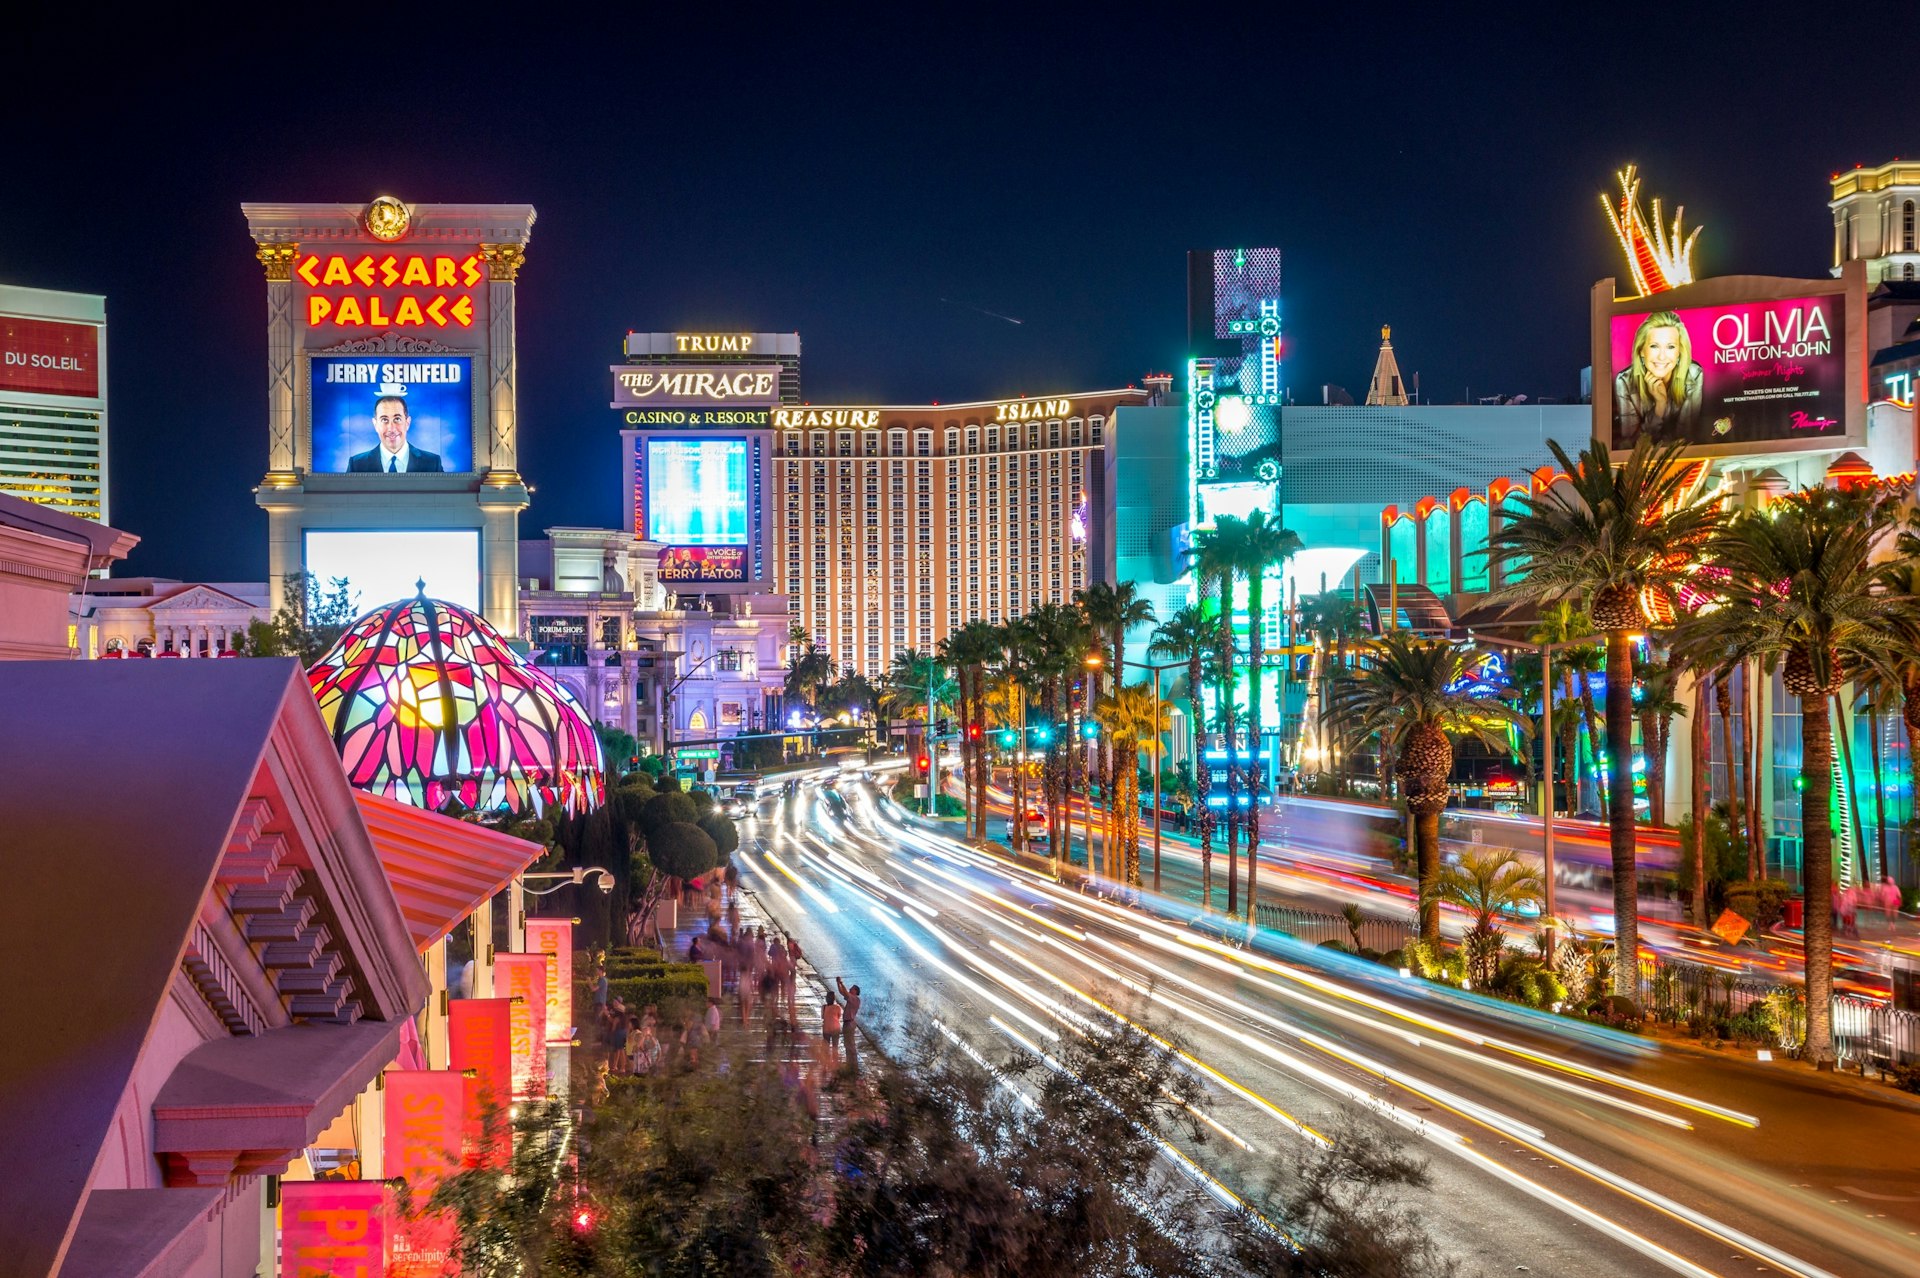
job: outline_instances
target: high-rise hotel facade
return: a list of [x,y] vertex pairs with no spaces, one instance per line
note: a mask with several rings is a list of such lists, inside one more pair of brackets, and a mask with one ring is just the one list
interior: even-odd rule
[[0,491],[88,520],[104,523],[109,519],[107,478],[108,446],[105,297],[98,295],[0,285]]
[[659,579],[665,590],[723,609],[752,596],[779,595],[790,623],[805,627],[843,670],[877,677],[905,650],[931,651],[951,632],[972,621],[1002,622],[1112,576],[1109,456],[1118,408],[1149,403],[1152,392],[1134,388],[964,403],[912,405],[811,405],[798,403],[799,339],[793,334],[631,333],[625,340],[626,363],[613,366],[612,408],[618,411],[632,532],[662,548]]
[[932,651],[946,635],[972,621],[1003,622],[1041,605],[1069,601],[1077,590],[1107,578],[1109,525],[1106,458],[1119,406],[1148,403],[1148,391],[1129,388],[1038,398],[931,405],[783,407],[772,411],[774,571],[796,621],[825,646],[842,670],[877,676],[904,650]]

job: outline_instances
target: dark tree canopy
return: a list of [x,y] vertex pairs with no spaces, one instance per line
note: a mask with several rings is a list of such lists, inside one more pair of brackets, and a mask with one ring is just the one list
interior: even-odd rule
[[699,813],[692,799],[684,794],[673,792],[662,792],[645,801],[640,811],[640,824],[650,843],[658,829],[673,823],[683,823],[692,824],[698,820]]
[[695,878],[715,868],[720,862],[720,852],[713,839],[697,825],[690,822],[670,821],[649,834],[647,854],[654,867],[662,873],[682,879]]
[[708,834],[714,842],[723,861],[735,851],[739,845],[738,831],[732,819],[717,811],[703,816],[698,823],[699,828]]

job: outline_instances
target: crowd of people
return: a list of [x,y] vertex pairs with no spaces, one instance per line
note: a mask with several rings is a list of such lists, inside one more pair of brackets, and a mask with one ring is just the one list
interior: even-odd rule
[[738,880],[731,872],[688,884],[689,906],[705,898],[707,928],[690,939],[684,956],[689,963],[718,963],[720,996],[707,998],[703,1015],[663,1026],[658,1007],[630,1008],[611,989],[604,959],[594,965],[592,986],[603,1076],[628,1076],[699,1067],[702,1052],[718,1042],[724,1021],[722,998],[733,995],[742,1029],[750,1027],[757,1013],[764,1023],[769,1054],[781,1039],[792,1045],[783,1066],[810,1113],[818,1115],[818,1093],[825,1078],[846,1066],[858,1067],[856,1035],[861,1004],[860,986],[835,977],[834,988],[825,991],[817,1031],[801,1023],[798,992],[803,952],[799,940],[741,922]]
[[1836,885],[1833,890],[1833,909],[1839,934],[1850,937],[1859,937],[1858,917],[1861,910],[1882,912],[1890,924],[1901,911],[1903,900],[1901,889],[1890,880],[1883,879],[1880,883],[1844,887]]

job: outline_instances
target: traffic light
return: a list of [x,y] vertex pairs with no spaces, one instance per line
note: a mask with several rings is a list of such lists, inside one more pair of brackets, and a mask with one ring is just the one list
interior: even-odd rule
[[1035,743],[1042,746],[1050,744],[1052,733],[1051,725],[1039,724],[1033,727],[1032,731]]
[[936,731],[937,735],[944,736],[948,734],[950,729],[950,720],[945,717],[941,717],[936,722]]
[[1088,740],[1094,740],[1098,738],[1101,729],[1097,722],[1089,720],[1083,723],[1082,729],[1083,737]]
[[966,731],[966,736],[969,741],[978,742],[982,740],[983,732],[982,724],[977,723],[968,723]]
[[916,768],[917,772],[924,776],[930,772],[931,762],[929,755],[923,752],[918,755],[916,759]]
[[999,734],[999,746],[1006,751],[1014,749],[1018,741],[1018,735],[1013,729],[1003,729]]

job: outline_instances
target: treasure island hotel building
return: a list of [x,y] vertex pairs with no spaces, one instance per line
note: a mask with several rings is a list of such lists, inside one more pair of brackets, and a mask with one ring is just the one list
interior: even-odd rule
[[[1150,391],[1134,388],[964,403],[911,405],[815,405],[799,402],[799,338],[791,334],[635,334],[626,338],[627,364],[613,367],[634,533],[662,546],[663,578],[681,593],[771,591],[787,597],[789,621],[805,627],[843,669],[876,677],[905,649],[932,651],[947,634],[972,621],[1002,622],[1111,577],[1109,457],[1117,408],[1149,403]],[[741,542],[744,556],[676,547],[718,536]],[[701,477],[714,465],[729,468],[724,484]]]

